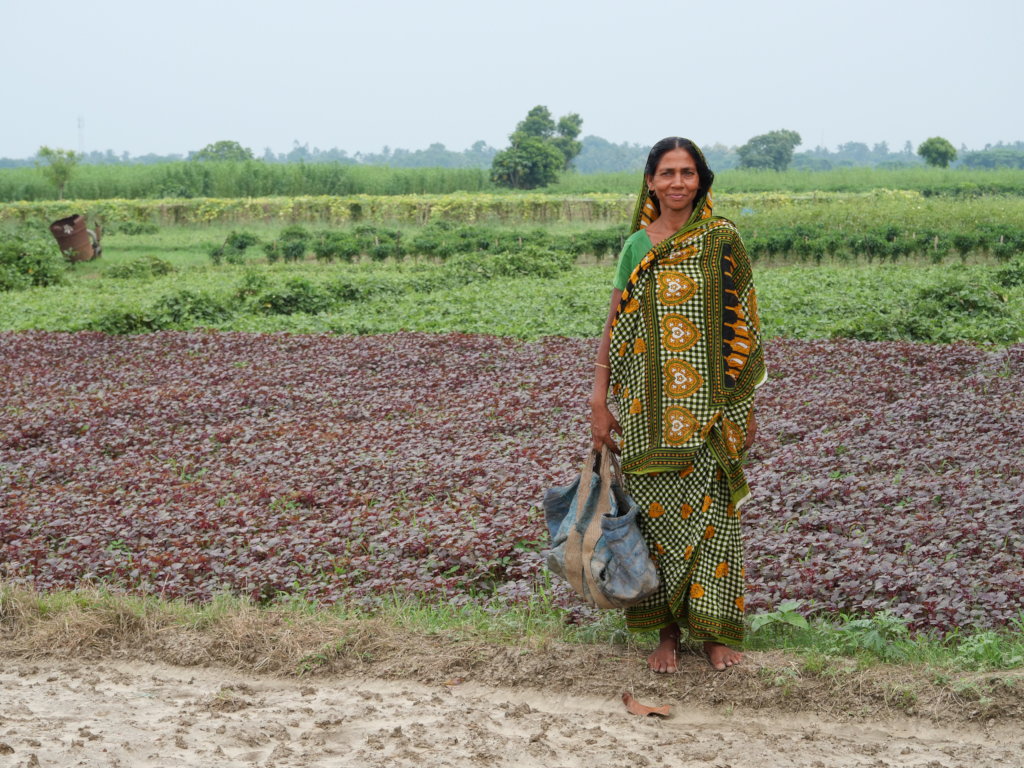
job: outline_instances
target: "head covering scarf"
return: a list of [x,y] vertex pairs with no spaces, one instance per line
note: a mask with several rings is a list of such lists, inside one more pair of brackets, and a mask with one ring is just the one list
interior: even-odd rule
[[[732,502],[738,506],[749,493],[742,469],[746,436],[752,412],[753,391],[767,378],[761,348],[756,299],[749,261],[738,232],[731,221],[713,214],[710,187],[695,201],[693,213],[684,226],[667,239],[653,246],[631,274],[612,323],[610,357],[612,391],[618,400],[622,437],[622,470],[639,474],[687,469],[703,447],[708,445],[728,478]],[[649,197],[645,178],[634,212],[632,232],[651,225],[661,215],[656,202]]]

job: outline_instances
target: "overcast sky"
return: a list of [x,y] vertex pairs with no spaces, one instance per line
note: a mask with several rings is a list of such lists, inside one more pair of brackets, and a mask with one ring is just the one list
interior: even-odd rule
[[577,111],[583,118],[583,134],[647,145],[665,135],[685,135],[701,143],[743,144],[750,137],[779,127],[799,131],[806,147],[887,141],[893,150],[938,134],[958,147],[1024,139],[1024,2],[1020,0],[703,0],[516,0],[498,3],[481,0],[287,0],[184,0],[156,3],[137,0],[0,0],[0,157],[29,157],[43,144],[73,149],[186,154],[218,139],[236,140],[256,151],[288,152],[294,142],[373,153],[385,146],[418,149],[438,141],[458,151],[478,140],[503,148],[513,127],[534,104],[546,104],[556,116]]

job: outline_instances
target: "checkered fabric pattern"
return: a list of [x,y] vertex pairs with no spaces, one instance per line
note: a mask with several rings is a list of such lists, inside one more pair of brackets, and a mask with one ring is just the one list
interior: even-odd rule
[[749,493],[742,469],[744,443],[752,408],[754,388],[764,380],[765,373],[757,327],[756,300],[746,255],[735,227],[726,219],[711,217],[696,222],[653,248],[638,265],[627,286],[611,332],[610,358],[612,393],[616,397],[623,431],[622,466],[626,473],[658,472],[685,467],[702,447],[709,444],[724,468],[730,489],[729,501],[740,503]]
[[735,645],[742,642],[744,635],[744,567],[739,513],[729,499],[729,487],[710,448],[700,450],[688,470],[627,475],[629,493],[646,513],[640,519],[642,531],[661,578],[660,590],[640,603],[625,610],[627,626],[634,631],[655,630],[677,623],[694,640],[711,640]]

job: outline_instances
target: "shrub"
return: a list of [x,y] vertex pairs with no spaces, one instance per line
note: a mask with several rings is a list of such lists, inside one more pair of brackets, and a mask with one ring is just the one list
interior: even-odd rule
[[310,233],[304,227],[293,225],[283,229],[275,245],[276,256],[287,262],[297,262],[303,260],[309,247]]
[[249,247],[259,244],[260,240],[258,236],[250,232],[244,231],[236,231],[232,230],[227,237],[225,241],[225,247],[234,249],[238,251],[244,251]]
[[223,300],[205,293],[184,289],[162,297],[153,304],[153,313],[163,324],[176,326],[189,325],[195,322],[219,322],[230,318],[233,314],[233,309]]
[[275,286],[261,293],[256,300],[257,310],[265,314],[279,314],[286,315],[298,313],[315,314],[329,308],[332,303],[331,296],[304,278],[294,277],[289,279],[281,286]]
[[132,236],[150,234],[154,234],[159,231],[159,227],[153,222],[123,221],[107,228],[108,233],[115,233]]
[[335,258],[340,261],[351,262],[360,252],[359,246],[354,236],[346,231],[325,230],[316,234],[313,240],[312,250],[318,261],[332,262]]
[[1017,258],[1007,264],[995,272],[994,279],[997,284],[1005,288],[1011,288],[1024,285],[1024,258]]
[[214,264],[219,265],[222,260],[230,264],[238,265],[246,263],[245,252],[250,247],[256,245],[260,242],[259,238],[250,232],[233,230],[229,234],[223,244],[211,247],[209,254]]
[[165,329],[170,326],[166,319],[159,316],[154,311],[152,307],[140,307],[136,308],[116,307],[103,312],[91,321],[85,324],[85,329],[98,331],[111,334],[132,334],[143,333]]
[[977,282],[966,280],[958,276],[952,276],[934,285],[925,286],[916,290],[911,304],[914,308],[915,314],[940,318],[952,315],[958,316],[983,314],[988,315],[1002,314],[1005,310],[1005,300],[988,286]]
[[561,251],[546,250],[537,246],[529,246],[520,251],[511,253],[487,254],[460,254],[451,260],[451,274],[457,279],[467,282],[493,279],[499,277],[522,277],[553,278],[570,269],[575,262],[575,258],[572,254]]
[[106,271],[106,276],[117,279],[136,279],[167,275],[176,272],[177,268],[169,262],[152,254],[140,257],[121,264],[114,265]]
[[37,237],[14,233],[0,235],[0,291],[18,290],[34,286],[42,286],[55,285],[64,282],[67,264],[57,251],[52,241]]
[[236,299],[243,300],[249,299],[258,295],[267,289],[270,285],[270,281],[264,273],[253,270],[249,270],[244,273],[241,280],[235,290],[233,295]]

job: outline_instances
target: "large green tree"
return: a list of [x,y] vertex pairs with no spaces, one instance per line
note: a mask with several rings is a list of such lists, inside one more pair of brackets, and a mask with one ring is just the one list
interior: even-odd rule
[[556,123],[547,107],[539,105],[529,111],[510,136],[510,147],[496,154],[492,162],[491,177],[496,184],[516,189],[530,189],[545,186],[556,181],[560,171],[568,169],[582,147],[578,139],[583,120],[576,112],[563,116]]
[[241,161],[255,159],[252,150],[242,146],[236,141],[221,140],[210,144],[192,154],[190,159],[198,161]]
[[802,141],[798,132],[789,130],[776,130],[752,138],[737,150],[740,159],[739,168],[758,168],[773,169],[780,172],[785,170],[791,162],[794,150]]
[[948,167],[949,163],[955,159],[957,155],[957,151],[949,141],[941,137],[932,137],[925,140],[917,149],[917,154],[924,159],[927,164],[934,166],[943,168]]
[[44,145],[39,148],[36,158],[36,164],[41,167],[44,173],[56,186],[59,200],[63,199],[64,190],[74,170],[80,159],[80,155],[76,151],[57,148],[51,148]]

